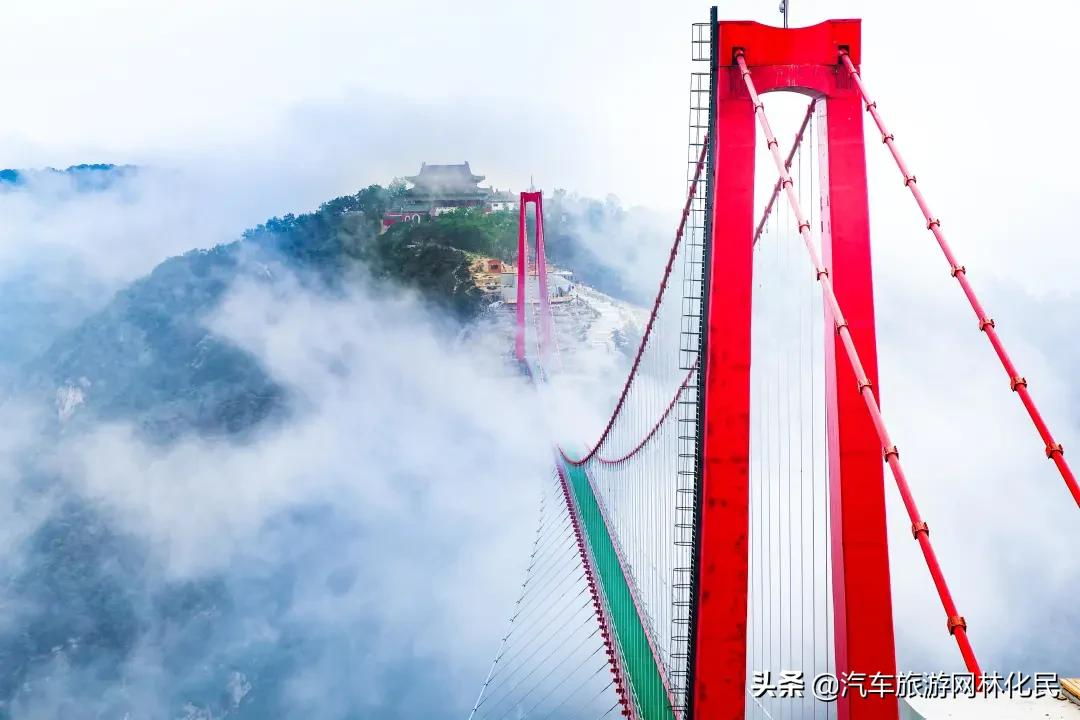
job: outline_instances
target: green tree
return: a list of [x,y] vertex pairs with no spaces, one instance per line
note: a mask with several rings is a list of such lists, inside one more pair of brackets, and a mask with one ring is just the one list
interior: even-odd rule
[[395,224],[386,234],[386,242],[414,245],[443,245],[474,253],[510,260],[516,251],[517,222],[515,216],[508,212],[486,213],[478,208],[461,208],[440,215],[427,222]]

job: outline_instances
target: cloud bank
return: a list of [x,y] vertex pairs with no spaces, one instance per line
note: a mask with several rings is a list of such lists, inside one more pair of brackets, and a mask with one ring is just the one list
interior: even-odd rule
[[[189,438],[161,448],[123,424],[100,425],[26,458],[35,438],[6,437],[0,462],[6,482],[4,564],[13,579],[0,589],[0,604],[12,609],[0,634],[0,653],[25,653],[7,711],[15,718],[51,717],[77,706],[138,717],[248,715],[351,717],[358,711],[386,717],[417,717],[467,705],[494,649],[492,621],[506,614],[530,537],[529,528],[551,460],[543,440],[526,429],[538,423],[532,389],[500,365],[498,348],[458,345],[446,326],[409,295],[374,295],[361,286],[346,296],[326,296],[286,278],[268,286],[241,280],[206,322],[217,334],[253,354],[272,377],[287,388],[296,408],[292,420],[243,444]],[[48,605],[86,582],[69,574],[89,574],[93,597],[73,601],[72,617],[48,617]],[[49,648],[20,648],[15,628],[41,627],[57,644]]]

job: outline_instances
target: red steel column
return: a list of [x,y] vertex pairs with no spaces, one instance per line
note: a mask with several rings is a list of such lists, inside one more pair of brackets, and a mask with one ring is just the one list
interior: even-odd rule
[[517,303],[516,310],[515,354],[519,361],[524,361],[525,357],[525,291],[527,256],[526,241],[526,193],[522,192],[519,198],[519,226],[518,241],[516,299]]
[[755,143],[754,109],[745,90],[740,90],[738,68],[717,68],[713,141],[711,238],[706,315],[707,340],[703,402],[702,466],[698,526],[698,544],[691,707],[694,719],[709,720],[744,718],[745,699],[749,497],[750,375],[754,161]]
[[544,228],[542,198],[542,192],[537,191],[534,198],[536,221],[536,252],[539,294],[540,322],[540,341],[539,345],[543,354],[542,362],[547,362],[552,355],[552,317],[549,292],[544,239]]
[[[895,675],[895,655],[885,508],[882,448],[839,335],[826,303],[826,396],[833,547],[833,576],[836,670]],[[865,371],[878,402],[878,376],[864,143],[861,102],[855,93],[832,95],[826,100],[822,171],[823,260]],[[896,696],[860,698],[857,693],[841,700],[838,709],[840,720],[875,720],[898,717]]]
[[[753,66],[759,92],[794,90],[824,99],[829,121],[825,135],[823,233],[826,262],[821,263],[807,223],[800,217],[799,228],[837,321],[841,306],[850,314],[839,333],[829,317],[827,382],[830,467],[833,494],[837,669],[886,675],[896,671],[884,504],[882,447],[887,446],[901,492],[916,517],[896,454],[880,421],[876,397],[862,391],[876,386],[877,370],[862,121],[856,88],[844,77],[837,55],[842,48],[857,62],[861,44],[858,20],[836,20],[790,31],[738,20],[714,25],[713,44],[717,87],[713,203],[704,402],[703,471],[699,521],[698,585],[691,707],[694,720],[741,717],[745,708],[747,573],[750,318],[754,107],[749,98],[750,79],[734,67],[737,63]],[[897,699],[854,699],[841,706],[844,719],[893,720],[898,716]],[[948,611],[952,606],[923,531],[919,538]],[[758,114],[778,171],[788,176],[762,109]],[[788,198],[794,209],[797,203],[789,178]],[[965,635],[959,628],[955,632],[963,650]],[[852,371],[862,355],[865,368]]]

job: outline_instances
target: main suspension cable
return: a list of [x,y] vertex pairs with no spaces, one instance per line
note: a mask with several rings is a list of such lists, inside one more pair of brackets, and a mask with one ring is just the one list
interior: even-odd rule
[[603,445],[610,434],[622,410],[642,360],[645,349],[650,339],[684,234],[694,200],[704,167],[710,140],[706,134],[695,169],[694,176],[682,211],[680,220],[656,296],[639,345],[619,398],[609,419],[597,442],[581,458],[571,459],[559,449],[565,461],[578,467],[591,460]]
[[966,268],[958,262],[943,234],[939,221],[931,212],[926,200],[917,185],[915,176],[910,173],[896,146],[894,135],[887,130],[877,109],[877,103],[871,100],[864,84],[847,51],[840,50],[840,59],[856,85],[867,110],[871,115],[903,178],[905,186],[909,189],[944,255],[950,265],[950,273],[957,280],[977,317],[980,330],[985,333],[1008,376],[1012,390],[1017,393],[1044,443],[1046,457],[1053,460],[1074,500],[1080,507],[1080,486],[1064,456],[1062,445],[1055,440],[1029,392],[1026,378],[1020,375],[1007,352],[997,332],[995,322],[985,311],[967,278]]
[[[605,465],[614,465],[622,463],[639,453],[656,435],[675,407],[679,398],[683,395],[695,373],[700,360],[696,357],[685,377],[668,404],[652,427],[634,448],[617,458],[604,458],[598,455],[594,456],[598,462]],[[564,453],[563,458],[567,459]]]
[[[784,167],[789,170],[794,159],[800,148],[804,136],[816,107],[817,99],[815,98],[810,101],[792,146],[784,163]],[[770,216],[774,205],[779,196],[781,189],[781,181],[778,180],[774,186],[771,196],[765,207],[760,220],[756,228],[752,244],[756,245],[764,231],[766,223]]]
[[744,51],[740,49],[735,51],[735,58],[754,107],[755,115],[764,135],[803,240],[816,273],[816,277],[857,380],[859,393],[863,398],[883,449],[885,459],[889,466],[912,524],[912,533],[919,543],[946,614],[948,630],[955,638],[968,670],[978,679],[981,672],[966,632],[966,621],[959,614],[930,541],[928,527],[921,517],[912,495],[899,459],[899,452],[890,437],[832,285],[828,270],[823,264],[810,232],[810,222],[804,219],[793,181],[780,155],[778,144],[767,118],[747,65]]

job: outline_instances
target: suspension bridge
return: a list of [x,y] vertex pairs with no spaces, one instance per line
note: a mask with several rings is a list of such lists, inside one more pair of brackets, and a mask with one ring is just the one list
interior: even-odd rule
[[[912,223],[940,248],[942,282],[954,282],[1003,370],[1002,391],[1013,393],[1032,422],[1031,447],[1050,464],[1039,481],[1060,483],[1062,502],[1080,504],[1080,489],[1062,447],[1039,411],[1027,379],[1014,364],[995,323],[951,246],[860,72],[861,36],[858,20],[833,20],[797,30],[718,20],[715,7],[709,22],[693,26],[692,53],[708,70],[691,74],[686,201],[629,372],[617,382],[607,422],[595,438],[572,438],[552,422],[553,459],[526,571],[506,629],[469,719],[627,717],[642,720],[808,717],[886,720],[900,717],[903,673],[897,671],[885,506],[886,485],[894,484],[910,522],[910,536],[925,561],[927,586],[940,599],[940,642],[952,643],[973,695],[1001,678],[983,672],[977,651],[978,628],[969,628],[952,588],[905,472],[900,446],[880,405],[864,137],[890,154],[913,204]],[[521,194],[514,353],[542,395],[556,396],[562,365],[546,280],[542,194]],[[780,148],[763,95],[794,92],[807,102],[790,147]],[[860,690],[825,698],[814,692],[760,692],[760,686],[783,688],[797,668],[805,677],[830,676]],[[538,277],[532,299],[526,275],[531,266]],[[757,164],[766,168],[767,183],[756,182]]]

